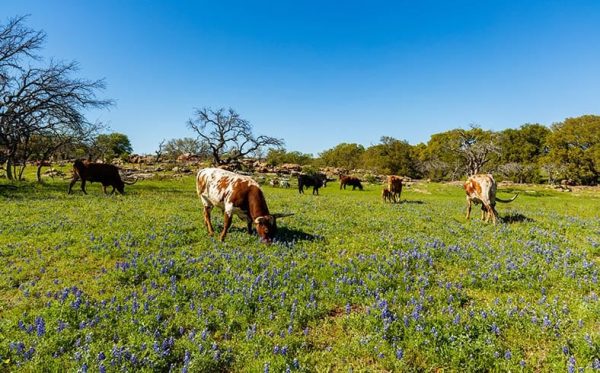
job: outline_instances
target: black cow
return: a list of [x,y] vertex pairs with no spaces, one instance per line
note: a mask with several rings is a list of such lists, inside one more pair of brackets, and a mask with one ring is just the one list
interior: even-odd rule
[[313,195],[318,193],[319,188],[324,187],[324,179],[321,174],[299,174],[298,177],[298,187],[299,193],[303,194],[305,186],[307,188],[311,186],[313,187]]
[[130,182],[123,181],[120,176],[118,168],[114,165],[108,164],[85,162],[80,160],[75,160],[73,167],[73,177],[68,190],[68,194],[71,194],[73,185],[79,180],[81,180],[81,189],[85,195],[86,193],[85,187],[86,181],[93,182],[99,182],[102,184],[105,195],[107,192],[106,187],[109,186],[113,187],[111,194],[115,192],[115,188],[120,194],[124,194],[124,184],[133,185],[137,180]]

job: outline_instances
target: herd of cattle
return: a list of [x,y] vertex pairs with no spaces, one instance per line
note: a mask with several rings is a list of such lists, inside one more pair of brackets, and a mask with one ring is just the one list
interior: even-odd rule
[[[219,238],[223,241],[231,224],[233,215],[236,215],[247,223],[248,233],[252,234],[252,226],[254,225],[258,234],[263,242],[271,243],[277,230],[277,219],[294,214],[270,214],[264,195],[258,182],[251,177],[218,168],[207,168],[199,170],[196,179],[196,187],[197,193],[204,207],[204,221],[210,235],[215,234],[210,218],[213,207],[219,207],[224,213],[224,226]],[[466,219],[470,218],[472,203],[482,205],[482,220],[488,222],[491,218],[495,225],[498,219],[498,214],[495,208],[496,201],[506,203],[514,200],[518,194],[507,201],[496,197],[497,185],[491,174],[478,174],[470,177],[463,185],[467,196],[467,212]],[[106,194],[106,187],[112,186],[111,195],[116,190],[123,195],[125,184],[132,185],[135,181],[125,181],[121,179],[118,167],[108,164],[94,163],[77,160],[73,166],[73,177],[69,185],[68,193],[71,194],[73,185],[80,180],[82,193],[87,194],[85,188],[86,182],[100,182]],[[382,190],[382,198],[384,202],[397,203],[401,201],[403,177],[391,175],[387,177],[387,187]],[[302,174],[298,176],[298,185],[299,193],[304,193],[304,189],[312,186],[314,195],[331,180],[325,174],[317,173],[310,175]],[[340,190],[350,186],[354,189],[363,190],[361,180],[353,176],[341,176],[340,181]],[[289,181],[281,180],[277,185],[289,188]]]

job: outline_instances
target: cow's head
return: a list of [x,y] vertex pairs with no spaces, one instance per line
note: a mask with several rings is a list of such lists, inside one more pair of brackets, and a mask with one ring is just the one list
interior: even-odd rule
[[276,214],[261,216],[257,217],[254,221],[256,227],[257,233],[263,242],[271,243],[276,233],[277,228],[276,221],[277,218],[280,218],[293,215],[292,213],[288,213],[284,214],[280,213]]

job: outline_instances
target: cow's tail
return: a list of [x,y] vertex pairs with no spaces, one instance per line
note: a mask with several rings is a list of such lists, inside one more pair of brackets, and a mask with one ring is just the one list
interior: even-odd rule
[[515,194],[512,198],[508,200],[504,200],[497,197],[496,196],[496,201],[504,203],[509,203],[515,200],[519,194],[518,192],[517,194]]

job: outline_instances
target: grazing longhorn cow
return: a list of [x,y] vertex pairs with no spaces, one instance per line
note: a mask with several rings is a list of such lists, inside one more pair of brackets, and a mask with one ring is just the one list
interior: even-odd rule
[[392,175],[387,176],[388,189],[391,195],[391,197],[390,201],[395,202],[400,202],[401,200],[401,195],[403,184],[402,185],[403,179],[403,178],[398,176]]
[[313,187],[313,195],[318,193],[319,188],[324,187],[324,179],[322,174],[316,174],[312,175],[308,174],[299,174],[298,177],[298,187],[299,193],[304,194],[304,188]]
[[120,176],[118,167],[109,164],[85,162],[80,160],[75,160],[73,167],[73,177],[69,186],[68,194],[71,194],[73,185],[79,180],[81,180],[81,189],[85,195],[86,193],[85,187],[86,181],[93,182],[100,182],[103,187],[104,193],[107,194],[106,186],[112,186],[111,194],[113,194],[116,189],[120,194],[124,194],[124,184],[133,185],[137,180],[130,182],[123,181]]
[[478,174],[470,177],[468,179],[463,186],[466,192],[467,206],[467,210],[466,219],[469,219],[471,210],[472,203],[478,204],[482,203],[482,220],[488,222],[491,216],[494,224],[497,224],[498,214],[495,208],[496,201],[504,203],[512,202],[518,195],[518,193],[509,200],[503,200],[496,197],[497,186],[492,174]]
[[351,190],[355,190],[357,187],[361,190],[364,190],[360,180],[356,177],[352,176],[342,176],[340,179],[340,189],[346,189],[346,185],[350,185],[354,188]]
[[385,188],[382,191],[382,198],[384,202],[391,202],[393,201],[392,196],[392,194],[389,189]]
[[280,179],[279,185],[284,188],[290,188],[290,185],[289,180],[285,179],[281,180]]
[[258,183],[251,178],[218,168],[207,168],[199,170],[196,180],[197,193],[204,206],[204,221],[210,235],[214,234],[214,230],[210,220],[210,212],[215,205],[224,211],[224,227],[219,239],[223,241],[231,224],[234,213],[247,223],[248,233],[252,235],[252,224],[256,225],[256,230],[262,241],[269,243],[273,240],[277,229],[276,218],[288,216],[294,214],[270,214],[262,191]]

